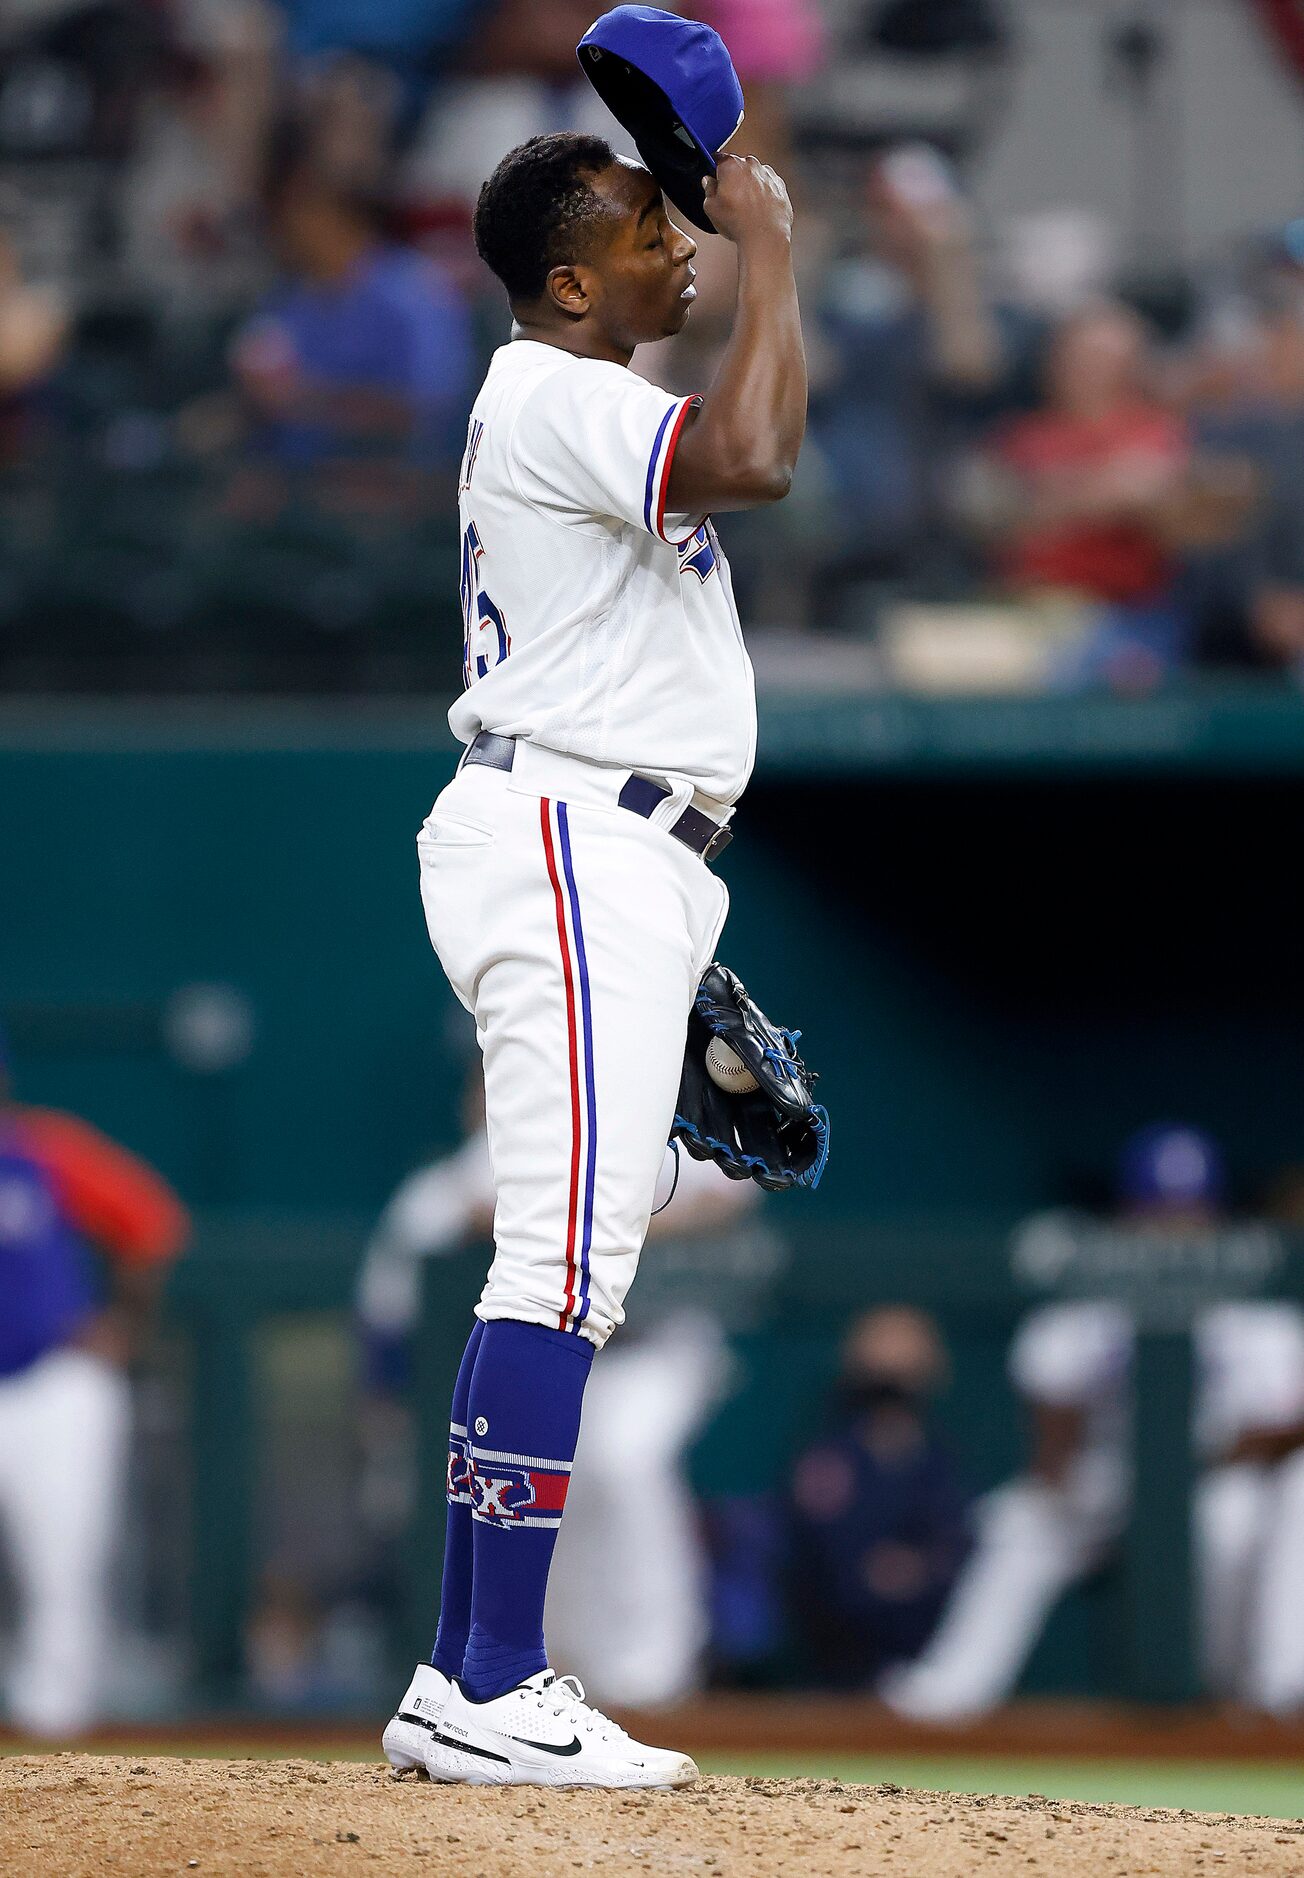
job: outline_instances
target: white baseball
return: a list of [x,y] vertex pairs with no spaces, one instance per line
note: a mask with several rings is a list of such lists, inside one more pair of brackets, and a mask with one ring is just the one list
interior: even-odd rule
[[753,1091],[759,1087],[756,1077],[732,1048],[719,1037],[713,1037],[708,1046],[705,1059],[708,1074],[716,1086],[729,1093],[740,1095]]

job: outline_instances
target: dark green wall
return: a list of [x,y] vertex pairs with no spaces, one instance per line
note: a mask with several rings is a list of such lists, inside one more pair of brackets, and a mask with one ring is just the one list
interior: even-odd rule
[[[0,1009],[9,1011],[24,1094],[81,1108],[156,1158],[187,1188],[196,1180],[211,1201],[351,1207],[377,1204],[394,1178],[433,1141],[450,1136],[458,1086],[446,1045],[455,1007],[427,944],[416,887],[415,833],[450,764],[447,756],[271,750],[156,754],[105,753],[0,754],[0,875],[5,899],[0,929]],[[180,985],[205,979],[232,983],[252,999],[257,1026],[253,1054],[226,1078],[194,1078],[171,1066],[145,1016],[127,1038],[113,1011],[159,1004]],[[89,1006],[80,1038],[52,1012],[60,1005]]]
[[[802,1026],[834,1118],[834,1156],[824,1189],[793,1207],[805,1228],[826,1217],[964,1210],[1015,1212],[1099,1180],[1125,1130],[1163,1113],[1191,1117],[1224,1137],[1246,1193],[1304,1146],[1304,975],[1299,972],[1293,852],[1304,786],[1294,782],[1049,781],[761,781],[749,796],[723,870],[734,900],[724,951],[778,1017]],[[156,1158],[198,1201],[365,1210],[427,1147],[451,1137],[467,1027],[428,950],[416,887],[414,833],[452,762],[433,735],[430,748],[206,747],[0,749],[0,1011],[8,1015],[24,1094],[81,1109]],[[159,1045],[158,1009],[180,984],[229,981],[251,998],[258,1030],[250,1060],[225,1076],[201,1078],[179,1070]]]

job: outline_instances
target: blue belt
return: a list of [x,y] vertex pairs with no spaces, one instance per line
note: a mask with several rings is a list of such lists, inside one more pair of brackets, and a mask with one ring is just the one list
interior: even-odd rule
[[[733,839],[731,829],[718,823],[692,806],[685,808],[667,831],[706,862],[713,862]],[[510,772],[514,763],[516,739],[482,731],[467,748],[463,761],[465,765],[480,765]],[[645,819],[672,793],[669,788],[643,776],[631,774],[617,797],[619,806]]]

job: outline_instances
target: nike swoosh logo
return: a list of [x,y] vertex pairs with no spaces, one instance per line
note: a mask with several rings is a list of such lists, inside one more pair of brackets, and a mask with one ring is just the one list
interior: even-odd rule
[[559,1745],[516,1737],[508,1737],[512,1740],[525,1747],[564,1757],[572,1756],[581,1752],[582,1745],[577,1736],[571,1743]]

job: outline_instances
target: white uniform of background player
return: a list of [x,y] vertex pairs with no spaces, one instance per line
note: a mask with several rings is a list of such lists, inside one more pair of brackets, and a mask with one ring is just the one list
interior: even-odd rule
[[[684,1459],[725,1385],[728,1362],[717,1317],[686,1298],[679,1309],[655,1317],[646,1334],[618,1339],[593,1370],[586,1393],[584,1419],[547,1607],[548,1630],[554,1646],[600,1701],[641,1708],[674,1702],[696,1687],[709,1634],[704,1562]],[[453,1155],[413,1174],[399,1186],[377,1225],[359,1278],[358,1309],[365,1328],[386,1340],[411,1335],[419,1312],[422,1260],[452,1253],[483,1230],[494,1204],[486,1137],[478,1130]],[[755,1214],[760,1192],[751,1182],[732,1182],[715,1167],[681,1153],[677,1181],[667,1153],[649,1241],[726,1237]]]
[[[749,777],[755,750],[754,686],[724,558],[704,515],[666,515],[666,493],[675,444],[689,406],[612,363],[576,357],[552,345],[520,339],[496,352],[472,413],[460,490],[467,689],[449,713],[453,732],[468,745],[481,730],[517,740],[511,773],[466,762],[439,798],[419,837],[422,894],[431,939],[458,997],[474,1015],[483,1056],[497,1251],[477,1313],[572,1330],[600,1347],[623,1317],[675,1108],[689,1007],[724,922],[728,894],[701,858],[669,831],[689,806],[722,823]],[[618,805],[632,771],[666,786],[665,798],[647,819]]]
[[[155,1171],[79,1117],[15,1103],[9,1093],[4,1044],[0,1036],[0,1542],[17,1603],[13,1657],[6,1678],[9,1716],[19,1729],[50,1738],[70,1737],[90,1727],[101,1713],[106,1683],[119,1655],[108,1588],[124,1499],[130,1447],[130,1387],[124,1370],[148,1322],[164,1274],[187,1237],[188,1219],[177,1198]],[[89,1254],[104,1255],[98,1274]]]
[[[1016,1388],[1031,1404],[1083,1413],[1085,1437],[1059,1485],[1025,1475],[995,1490],[980,1506],[977,1544],[929,1646],[916,1662],[892,1674],[881,1691],[894,1709],[919,1719],[958,1720],[984,1712],[1009,1696],[1054,1604],[1068,1587],[1093,1569],[1125,1528],[1130,1506],[1130,1376],[1136,1329],[1126,1308],[1111,1302],[1048,1305],[1024,1320],[1011,1349],[1010,1374]],[[1209,1689],[1272,1712],[1304,1707],[1304,1449],[1271,1467],[1240,1462],[1208,1465],[1197,1486],[1194,1523],[1202,1652]],[[1304,1317],[1291,1305],[1227,1302],[1206,1309],[1195,1322],[1195,1442],[1201,1457],[1212,1463],[1251,1430],[1292,1427],[1304,1418]]]

